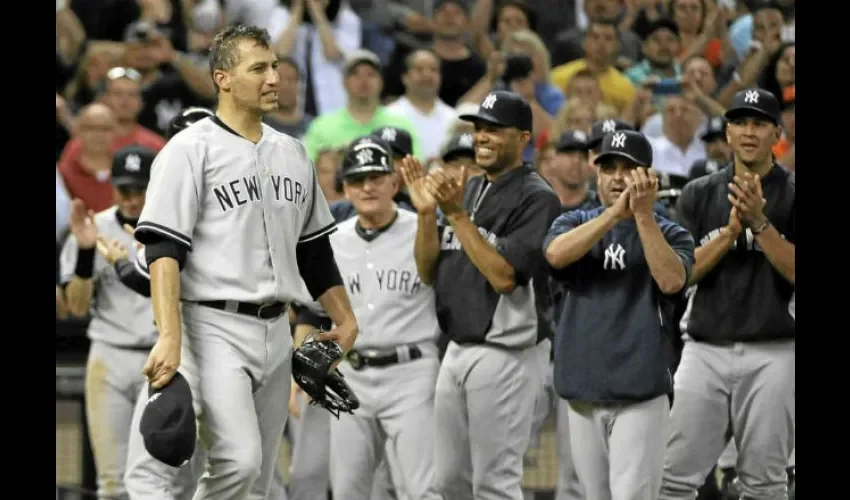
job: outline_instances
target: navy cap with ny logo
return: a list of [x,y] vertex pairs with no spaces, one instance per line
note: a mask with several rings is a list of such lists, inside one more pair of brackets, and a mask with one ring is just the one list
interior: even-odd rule
[[603,137],[600,154],[596,157],[594,161],[597,165],[615,157],[619,157],[624,158],[644,167],[651,166],[653,158],[652,146],[648,140],[642,133],[631,130],[623,130],[609,133]]
[[178,371],[166,387],[156,390],[149,386],[149,397],[142,415],[139,426],[145,447],[152,457],[172,467],[181,467],[191,459],[195,449],[197,428],[191,390],[187,381]]
[[731,122],[748,117],[758,117],[765,118],[776,124],[780,124],[780,106],[776,97],[769,91],[759,88],[750,88],[738,92],[734,95],[731,106],[727,110],[724,117]]
[[488,123],[499,127],[514,128],[524,131],[532,131],[532,113],[529,104],[518,94],[508,91],[500,90],[489,93],[480,104],[478,112],[474,114],[462,114],[459,118],[466,121]]

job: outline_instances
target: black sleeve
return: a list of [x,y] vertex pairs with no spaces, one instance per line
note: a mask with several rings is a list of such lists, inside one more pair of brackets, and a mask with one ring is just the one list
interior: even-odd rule
[[146,297],[150,297],[151,293],[149,280],[137,272],[133,263],[125,259],[116,262],[114,266],[121,282],[126,286],[137,293]]
[[296,258],[299,272],[307,287],[313,299],[316,300],[329,289],[334,286],[344,285],[335,259],[328,235],[297,244],[296,249]]
[[147,243],[145,247],[145,252],[146,262],[149,270],[153,262],[162,257],[171,257],[177,261],[181,271],[184,266],[187,254],[187,248],[169,239],[155,235],[148,235]]
[[302,307],[297,311],[295,324],[298,325],[304,324],[312,326],[317,329],[324,331],[329,331],[332,326],[332,320],[328,317],[321,316],[307,307]]
[[506,233],[497,241],[497,249],[514,270],[516,285],[526,285],[536,269],[542,269],[545,261],[540,249],[543,242],[553,222],[560,213],[560,202],[554,193],[539,191],[525,198],[516,213],[512,215],[507,225]]
[[678,221],[684,228],[690,232],[692,236],[697,242],[700,237],[696,211],[696,182],[691,181],[685,186],[678,201],[677,208],[677,217]]

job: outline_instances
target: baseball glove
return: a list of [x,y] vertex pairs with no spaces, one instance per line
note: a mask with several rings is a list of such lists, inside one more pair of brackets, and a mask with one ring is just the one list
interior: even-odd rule
[[316,340],[304,343],[294,351],[292,361],[292,376],[296,382],[311,399],[310,404],[321,406],[338,418],[341,412],[351,413],[359,407],[359,400],[340,372],[335,368],[331,370],[332,364],[342,357],[342,350],[339,345],[332,341],[320,341]]

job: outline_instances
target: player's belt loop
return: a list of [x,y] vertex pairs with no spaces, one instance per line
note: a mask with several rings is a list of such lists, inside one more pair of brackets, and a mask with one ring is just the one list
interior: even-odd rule
[[395,348],[397,356],[397,363],[405,363],[411,361],[411,351],[410,346],[406,345],[402,345]]
[[223,310],[227,312],[234,313],[238,313],[239,311],[239,304],[241,304],[237,301],[227,300],[224,302],[224,306]]

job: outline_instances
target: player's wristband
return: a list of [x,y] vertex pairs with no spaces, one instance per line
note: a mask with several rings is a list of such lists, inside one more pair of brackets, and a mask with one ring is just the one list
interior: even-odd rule
[[90,279],[93,275],[95,252],[95,248],[85,249],[79,248],[78,251],[74,274],[83,279]]

